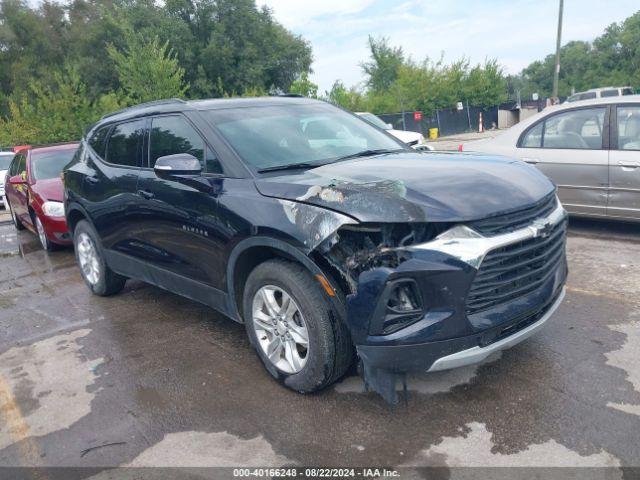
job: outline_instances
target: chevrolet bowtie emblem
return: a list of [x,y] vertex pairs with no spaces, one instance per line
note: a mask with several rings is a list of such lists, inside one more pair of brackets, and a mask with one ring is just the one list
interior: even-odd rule
[[552,223],[548,220],[544,219],[539,219],[534,221],[530,227],[533,231],[534,235],[534,238],[547,238],[551,234],[553,227]]

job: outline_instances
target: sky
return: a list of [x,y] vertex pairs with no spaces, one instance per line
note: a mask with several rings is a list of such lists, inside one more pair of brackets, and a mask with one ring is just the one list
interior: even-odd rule
[[[517,73],[530,63],[555,51],[558,9],[558,0],[399,0],[257,0],[258,4],[270,7],[278,21],[294,33],[302,36],[312,44],[314,59],[312,80],[319,85],[320,93],[330,89],[335,79],[341,79],[348,87],[364,80],[360,64],[368,58],[367,41],[368,35],[388,37],[392,45],[401,46],[406,54],[419,61],[427,57],[437,60],[444,51],[444,61],[451,62],[465,55],[474,63],[482,62],[487,58],[496,58],[508,73]],[[563,44],[572,40],[593,40],[611,23],[620,22],[640,9],[639,0],[564,0]]]

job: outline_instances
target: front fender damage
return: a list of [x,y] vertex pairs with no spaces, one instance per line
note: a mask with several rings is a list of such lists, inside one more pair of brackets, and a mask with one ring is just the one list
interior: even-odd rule
[[[407,273],[416,268],[416,262],[411,253],[406,247],[432,239],[446,228],[445,224],[412,223],[400,223],[396,224],[345,224],[319,244],[317,250],[342,288],[346,297],[346,321],[358,354],[359,364],[359,371],[368,390],[377,392],[389,403],[398,403],[397,388],[400,381],[406,386],[404,371],[371,363],[366,350],[360,347],[369,337],[373,312],[381,297],[388,280],[392,279],[399,274]],[[420,263],[419,268],[424,268],[426,264]]]

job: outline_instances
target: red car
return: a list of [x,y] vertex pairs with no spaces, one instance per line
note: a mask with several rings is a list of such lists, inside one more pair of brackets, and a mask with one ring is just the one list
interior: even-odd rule
[[17,152],[9,168],[5,182],[5,191],[7,202],[14,224],[19,231],[26,228],[38,235],[40,242],[45,250],[51,251],[58,245],[70,245],[72,242],[67,228],[63,202],[63,186],[61,175],[63,167],[71,161],[78,147],[78,143],[71,143],[58,145],[23,149]]

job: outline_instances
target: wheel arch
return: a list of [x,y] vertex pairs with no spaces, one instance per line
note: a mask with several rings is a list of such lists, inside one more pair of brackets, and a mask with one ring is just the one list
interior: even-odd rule
[[82,207],[76,204],[73,204],[68,207],[68,211],[66,213],[66,217],[67,227],[71,235],[73,235],[74,230],[79,221],[84,220],[90,221],[89,217]]
[[[240,322],[244,322],[242,315],[242,301],[246,280],[253,269],[258,265],[270,259],[281,258],[300,264],[314,276],[320,275],[326,279],[335,291],[339,291],[331,276],[326,274],[312,259],[294,246],[286,242],[269,237],[252,237],[242,241],[235,246],[230,255],[227,265],[227,290],[229,294],[229,309]],[[332,304],[342,312],[344,307],[341,295],[328,296]]]

